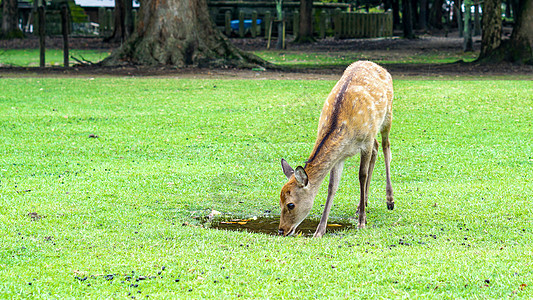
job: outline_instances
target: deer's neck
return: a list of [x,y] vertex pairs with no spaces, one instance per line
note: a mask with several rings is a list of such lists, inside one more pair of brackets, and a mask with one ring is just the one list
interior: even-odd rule
[[307,163],[304,168],[304,169],[313,188],[313,193],[316,195],[318,192],[320,186],[333,167],[337,161],[326,160],[328,161],[321,161],[317,163],[315,162],[311,163]]

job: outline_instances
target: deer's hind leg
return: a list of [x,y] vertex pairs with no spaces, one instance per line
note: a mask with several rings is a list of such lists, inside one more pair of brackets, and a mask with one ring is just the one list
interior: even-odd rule
[[369,142],[368,146],[363,150],[361,150],[361,156],[359,172],[360,194],[360,199],[358,209],[358,228],[361,229],[365,227],[366,223],[366,209],[365,205],[367,198],[367,183],[369,180],[369,168],[372,157],[373,148],[374,146],[372,142]]
[[371,152],[371,156],[368,168],[368,172],[365,190],[366,188],[365,199],[365,207],[368,207],[368,203],[369,189],[370,184],[377,156],[379,144],[375,138],[374,140],[373,147]]

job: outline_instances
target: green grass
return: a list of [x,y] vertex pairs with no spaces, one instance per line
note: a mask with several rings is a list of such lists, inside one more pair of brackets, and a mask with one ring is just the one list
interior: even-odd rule
[[[533,151],[532,145],[533,81],[451,81],[395,80],[394,122],[391,137],[393,155],[392,176],[396,202],[395,210],[387,211],[385,203],[383,160],[380,153],[371,187],[367,228],[319,238],[286,238],[241,232],[225,232],[202,227],[194,216],[205,216],[213,209],[238,217],[263,215],[266,209],[278,214],[279,190],[285,181],[278,161],[282,156],[292,164],[302,163],[311,150],[322,103],[335,81],[278,81],[91,78],[1,78],[0,109],[0,298],[151,298],[162,299],[187,298],[286,298],[299,299],[322,298],[370,299],[383,298],[531,298],[533,294],[532,209]],[[348,161],[330,217],[349,218],[355,215],[358,191],[356,157]],[[325,197],[325,183],[311,214],[319,217]]]
[[383,64],[435,64],[452,63],[462,59],[467,62],[471,62],[478,58],[479,53],[475,52],[470,52],[466,53],[460,52],[449,52],[439,51],[415,53],[412,52],[404,53],[397,51],[366,51],[349,53],[332,51],[330,52],[304,53],[295,51],[266,50],[253,52],[258,56],[268,61],[282,66],[312,68],[316,68],[336,66],[345,66],[357,60],[371,60]]
[[[305,53],[294,51],[265,50],[252,52],[265,60],[283,66],[305,68],[319,68],[336,66],[343,67],[357,60],[370,60],[384,64],[428,64],[451,63],[461,60],[469,62],[474,61],[478,56],[477,52],[464,53],[459,51],[457,52],[450,52],[440,51],[416,53],[404,53],[396,51],[375,51],[369,52],[367,51],[350,53],[333,51],[327,52]],[[0,66],[10,66],[33,67],[39,66],[39,49],[10,49],[0,51]],[[101,61],[110,54],[110,51],[98,50],[85,50],[71,49],[69,54],[81,60],[85,59],[94,63]],[[46,66],[63,66],[63,50],[51,49],[46,50]],[[79,63],[74,60],[70,59],[70,66]]]
[[[35,67],[39,67],[39,49],[8,49],[6,50],[0,50],[0,67],[4,66]],[[91,50],[69,49],[69,56],[74,57],[81,61],[86,60],[95,63],[100,61],[109,56],[111,52],[106,50]],[[47,49],[45,53],[45,58],[46,66],[63,66],[63,50],[55,49]],[[69,65],[71,66],[79,63],[70,57],[69,61]]]

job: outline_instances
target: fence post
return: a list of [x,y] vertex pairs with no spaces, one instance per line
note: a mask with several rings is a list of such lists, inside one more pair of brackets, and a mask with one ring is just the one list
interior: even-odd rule
[[293,15],[293,34],[296,39],[299,35],[299,29],[300,29],[299,25],[300,15],[298,10],[296,10]]
[[365,27],[365,37],[371,37],[371,21],[370,16],[367,12],[365,15],[364,13]]
[[369,15],[369,19],[370,37],[374,38],[375,36],[376,38],[376,31],[375,20],[376,22],[375,16],[377,16],[373,13],[370,13]]
[[99,33],[100,36],[103,36],[105,31],[104,32],[105,24],[106,14],[105,9],[104,7],[100,7],[99,6],[98,11]]
[[69,18],[69,13],[68,6],[65,4],[61,6],[61,22],[62,26],[63,42],[64,67],[67,68],[69,67],[69,28],[68,24]]
[[272,12],[268,11],[265,13],[264,22],[265,28],[264,32],[265,34],[265,38],[268,39],[269,37],[270,26],[271,20],[271,13]]
[[40,67],[43,68],[45,67],[45,32],[46,34],[45,27],[45,13],[44,6],[39,6],[38,11],[39,34],[39,38],[40,58]]
[[244,24],[244,11],[240,10],[239,13],[239,37],[243,38],[245,33]]
[[326,34],[326,12],[325,10],[321,10],[320,15],[319,33],[319,38],[321,39],[325,38]]
[[336,8],[334,12],[334,31],[335,39],[339,39],[341,35],[341,10],[340,8]]
[[228,9],[225,13],[225,33],[227,37],[230,37],[231,33],[231,13]]
[[112,34],[114,27],[113,16],[113,12],[111,9],[107,9],[106,12],[106,36],[108,36],[111,34]]
[[389,19],[388,25],[387,25],[389,29],[389,36],[393,36],[394,34],[394,15],[393,17],[392,12],[393,11],[389,12],[389,16],[388,21]]
[[354,38],[356,35],[356,14],[352,12],[349,13],[350,19],[349,26],[350,34],[350,38]]
[[347,37],[348,35],[348,12],[343,12],[342,15],[342,32],[341,36],[343,37]]
[[251,34],[252,38],[254,38],[256,37],[258,33],[257,32],[258,27],[257,24],[257,11],[253,10],[255,11],[252,11],[252,19],[251,30]]

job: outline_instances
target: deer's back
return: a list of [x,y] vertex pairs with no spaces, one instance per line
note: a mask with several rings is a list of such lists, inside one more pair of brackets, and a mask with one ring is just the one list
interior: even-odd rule
[[343,147],[352,147],[354,151],[360,150],[360,144],[365,144],[385,128],[390,128],[392,120],[392,102],[393,94],[392,77],[385,69],[370,61],[360,61],[352,64],[346,70],[327,98],[320,116],[317,138],[314,149],[309,161],[318,155],[320,151],[330,151]]

